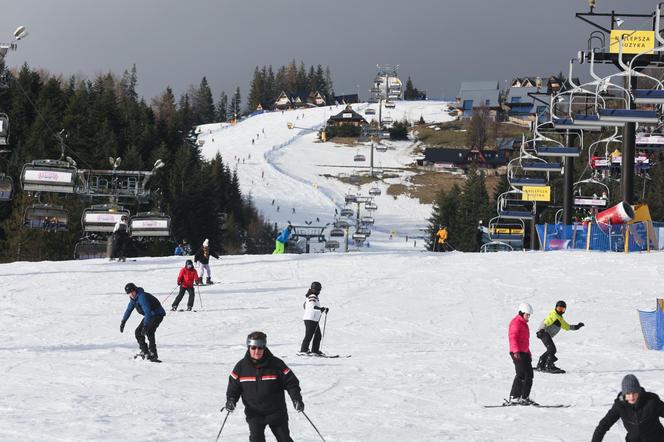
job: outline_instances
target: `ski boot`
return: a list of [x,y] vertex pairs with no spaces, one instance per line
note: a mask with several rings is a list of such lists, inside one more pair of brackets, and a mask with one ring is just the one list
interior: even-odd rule
[[140,359],[144,360],[147,358],[149,358],[149,356],[148,352],[141,351],[141,352],[135,355],[134,358],[135,359],[142,358]]
[[527,406],[538,406],[539,404],[529,398],[521,398],[520,401],[520,405]]
[[171,311],[177,311],[178,307],[175,305],[174,304],[171,308]]
[[195,286],[196,285],[198,286],[202,284],[202,278],[198,278],[195,282]]
[[147,357],[148,360],[152,362],[161,362],[158,358],[157,352],[155,350],[154,352],[150,352]]
[[192,311],[192,306],[187,306],[187,310],[186,308],[187,311]]
[[310,354],[312,356],[320,357],[324,357],[325,355],[324,353],[319,350],[315,350],[317,351],[311,351]]
[[207,277],[206,280],[206,285],[213,284],[213,282],[212,282],[210,277]]
[[522,401],[522,398],[518,397],[510,397],[509,399],[504,401],[503,406],[514,406],[521,405]]
[[543,371],[547,373],[556,374],[561,374],[566,373],[565,370],[559,368],[553,364],[550,364],[546,366]]

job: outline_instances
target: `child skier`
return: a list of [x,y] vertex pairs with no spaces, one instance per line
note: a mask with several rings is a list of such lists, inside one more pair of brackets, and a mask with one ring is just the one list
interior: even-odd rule
[[176,311],[180,302],[184,296],[185,290],[189,295],[187,305],[187,311],[191,311],[193,307],[195,297],[194,284],[198,279],[198,275],[191,260],[186,260],[185,266],[181,269],[177,278],[177,283],[180,287],[179,292],[172,305],[171,311]]
[[219,260],[219,255],[216,253],[211,251],[209,247],[209,240],[205,239],[202,247],[196,254],[193,261],[199,263],[198,279],[197,284],[203,284],[203,276],[206,270],[207,274],[206,284],[212,284],[211,275],[209,264],[210,256],[214,257]]
[[[320,350],[321,332],[319,323],[322,313],[326,313],[330,310],[325,307],[321,307],[319,301],[318,297],[322,288],[320,282],[313,282],[306,295],[307,299],[304,304],[304,313],[303,317],[305,328],[305,336],[302,342],[300,352],[316,356],[321,356],[325,355]],[[313,343],[311,349],[309,353],[309,345],[313,337]]]
[[568,324],[562,317],[566,310],[566,302],[561,300],[556,303],[555,307],[547,316],[540,325],[536,335],[542,341],[547,350],[540,356],[537,366],[538,371],[553,373],[565,373],[565,371],[555,366],[554,362],[559,359],[555,356],[557,350],[552,338],[559,332],[561,328],[565,330],[577,330],[584,326],[583,322],[573,325]]

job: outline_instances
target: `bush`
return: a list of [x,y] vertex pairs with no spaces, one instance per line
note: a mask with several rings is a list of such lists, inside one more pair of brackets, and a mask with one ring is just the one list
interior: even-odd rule
[[408,140],[408,123],[404,121],[405,122],[395,122],[389,130],[391,140]]

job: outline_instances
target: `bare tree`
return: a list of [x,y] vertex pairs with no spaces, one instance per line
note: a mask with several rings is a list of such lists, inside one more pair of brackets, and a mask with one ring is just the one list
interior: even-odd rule
[[481,107],[473,110],[473,113],[470,121],[470,125],[467,132],[466,140],[469,147],[474,148],[483,149],[489,138],[489,132],[491,120],[490,119],[490,110],[486,107]]

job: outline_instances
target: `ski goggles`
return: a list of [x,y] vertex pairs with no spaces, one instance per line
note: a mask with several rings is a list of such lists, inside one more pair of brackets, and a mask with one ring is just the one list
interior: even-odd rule
[[266,340],[262,339],[248,339],[247,341],[247,345],[250,349],[254,350],[257,348],[265,348],[267,344]]
[[253,351],[262,350],[263,350],[266,348],[262,346],[250,346],[249,349]]

